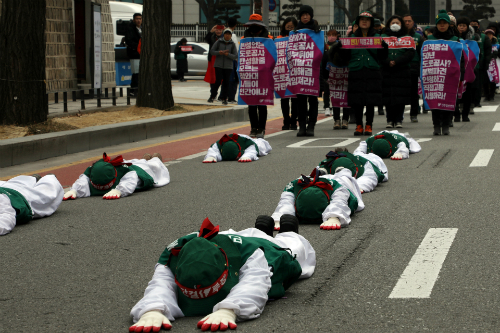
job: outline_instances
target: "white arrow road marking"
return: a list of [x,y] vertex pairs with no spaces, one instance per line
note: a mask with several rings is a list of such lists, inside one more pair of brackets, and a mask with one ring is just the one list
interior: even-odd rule
[[433,139],[431,138],[424,138],[420,139],[416,139],[416,142],[420,143],[425,142],[431,141]]
[[428,232],[418,248],[388,298],[429,298],[436,280],[438,279],[440,270],[444,262],[458,230],[457,228],[431,228]]
[[[315,138],[313,139],[309,139],[303,140],[287,146],[287,148],[323,148],[342,147],[347,146],[360,140],[361,139],[353,138]],[[303,146],[305,145],[312,142],[313,142],[319,140],[345,140],[338,143],[332,145],[316,146]]]
[[492,131],[500,131],[500,123],[496,123]]
[[480,112],[496,112],[498,106],[483,106],[480,108],[474,108],[474,111],[475,113]]
[[493,154],[494,150],[495,149],[480,149],[474,159],[469,166],[470,167],[483,167],[487,166]]

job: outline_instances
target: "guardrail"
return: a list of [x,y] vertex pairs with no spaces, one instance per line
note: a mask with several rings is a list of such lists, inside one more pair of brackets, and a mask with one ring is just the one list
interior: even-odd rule
[[[68,93],[71,93],[72,102],[76,102],[79,98],[81,102],[81,110],[85,110],[85,100],[92,99],[97,99],[97,107],[101,107],[101,99],[109,99],[109,89],[111,89],[111,93],[112,105],[115,106],[117,105],[116,101],[118,97],[123,97],[124,89],[126,89],[127,105],[131,105],[130,90],[130,86],[124,86],[122,87],[116,87],[100,89],[84,89],[50,92],[46,92],[47,98],[47,105],[59,104],[59,94],[63,94],[62,95],[63,112],[68,112]],[[49,103],[49,95],[53,95],[54,99],[53,103]],[[119,96],[117,96],[117,89],[119,89]],[[86,91],[88,91],[88,95],[84,95]],[[104,90],[104,94],[102,94],[102,90]]]

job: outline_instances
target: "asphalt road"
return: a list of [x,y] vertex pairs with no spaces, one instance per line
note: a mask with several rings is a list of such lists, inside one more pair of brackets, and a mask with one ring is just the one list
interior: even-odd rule
[[[416,139],[432,139],[421,143],[422,151],[403,161],[386,160],[390,180],[363,197],[367,208],[354,216],[350,226],[337,231],[324,231],[313,225],[301,226],[300,233],[310,241],[317,253],[316,273],[309,279],[298,282],[287,291],[287,298],[268,303],[261,318],[238,324],[239,332],[277,332],[292,331],[315,332],[401,332],[418,331],[447,332],[499,332],[500,243],[498,177],[500,159],[499,132],[492,130],[499,118],[497,112],[476,112],[469,123],[456,123],[449,137],[432,137],[431,113],[419,115],[419,123],[409,123],[409,114],[403,130]],[[131,324],[130,309],[142,296],[161,252],[172,240],[198,229],[205,216],[223,229],[232,228],[238,230],[253,226],[256,215],[272,213],[286,184],[301,174],[309,173],[333,145],[352,138],[354,129],[334,131],[330,120],[317,125],[315,141],[298,148],[286,147],[302,140],[293,131],[270,137],[273,153],[253,163],[227,162],[205,165],[200,157],[169,165],[172,181],[166,187],[138,193],[116,201],[105,201],[97,197],[64,202],[53,216],[16,227],[12,233],[0,238],[0,331],[75,332],[126,332]],[[442,265],[438,267],[439,275],[428,298],[388,298],[431,227],[458,229]],[[195,332],[198,318],[182,318],[173,323],[173,332]],[[469,167],[480,149],[495,149],[486,167]],[[385,117],[375,115],[374,131],[384,130]],[[357,142],[347,146],[352,152]],[[408,288],[421,288],[413,283]],[[429,263],[436,258],[429,254]]]

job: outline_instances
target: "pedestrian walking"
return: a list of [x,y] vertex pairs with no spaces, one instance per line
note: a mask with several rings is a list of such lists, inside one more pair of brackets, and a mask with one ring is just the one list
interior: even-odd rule
[[[488,82],[484,85],[485,91],[485,101],[494,101],[496,87],[496,83],[492,82],[488,79]],[[498,41],[496,36],[496,25],[492,24],[491,23],[487,30],[485,30],[485,33],[489,39],[492,45],[497,44],[498,44]],[[498,58],[498,51],[492,51],[489,59],[491,59],[487,62],[488,67],[491,60]]]
[[[412,48],[396,48],[389,49],[387,59],[382,63],[383,89],[383,102],[386,108],[387,114],[387,123],[386,128],[402,128],[402,122],[405,106],[411,104],[411,88],[410,63],[414,57],[416,51]],[[408,30],[403,21],[402,16],[394,15],[387,22],[387,27],[381,37],[392,37],[401,38],[408,35]]]
[[184,82],[188,81],[184,79],[184,75],[188,72],[188,65],[187,54],[191,53],[191,51],[183,51],[183,46],[185,47],[187,44],[187,40],[186,38],[182,38],[176,45],[174,49],[174,58],[176,62],[177,75],[179,79],[179,82]]
[[233,61],[238,58],[236,47],[232,39],[231,40],[232,33],[231,29],[225,29],[223,33],[223,38],[216,41],[210,51],[211,55],[215,57],[214,67],[216,74],[216,80],[215,84],[211,86],[211,95],[208,101],[212,103],[217,94],[218,90],[221,85],[223,86],[221,90],[220,98],[223,105],[227,105],[227,92],[229,91],[230,77],[233,70]]
[[[417,27],[413,19],[411,14],[407,14],[403,16],[403,18],[405,27],[408,29],[408,35],[412,37],[414,41],[416,47],[416,51],[412,60],[410,63],[410,71],[411,89],[410,93],[411,101],[410,118],[411,122],[418,122],[418,114],[420,113],[419,96],[419,88],[418,84],[420,73],[420,53],[424,39],[422,35],[417,32]],[[424,110],[424,114],[428,112]]]
[[142,34],[142,14],[136,12],[133,16],[133,20],[128,27],[125,37],[125,41],[127,46],[127,54],[130,60],[132,76],[131,83],[130,96],[136,96],[139,83],[139,77],[140,55],[138,51],[139,42],[141,38]]

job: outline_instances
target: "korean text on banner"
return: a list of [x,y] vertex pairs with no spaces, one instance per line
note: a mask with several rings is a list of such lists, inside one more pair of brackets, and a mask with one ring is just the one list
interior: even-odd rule
[[420,75],[422,84],[424,107],[428,110],[435,110],[455,111],[456,99],[460,82],[460,64],[463,47],[463,44],[459,42],[443,40],[429,40],[424,42],[421,52],[421,71]]
[[[463,44],[462,55],[464,63],[465,73],[467,73],[467,70],[470,70],[469,65],[469,50],[468,46],[463,39],[459,41]],[[463,94],[466,89],[466,87],[465,76],[464,79],[460,82],[458,91],[457,96],[458,99],[462,99]]]
[[275,97],[278,98],[293,98],[297,97],[288,90],[289,78],[289,73],[286,56],[286,51],[288,43],[289,37],[285,37],[281,38],[274,39],[277,51],[277,60],[276,65],[273,72]]
[[291,94],[297,94],[319,96],[320,88],[320,73],[321,65],[324,49],[324,31],[315,32],[309,29],[302,29],[295,32],[291,32],[290,35],[287,50],[287,62],[289,70],[290,81],[288,89]]
[[[500,76],[498,62],[497,64],[496,58],[492,58],[489,65],[487,72],[489,79],[489,81],[496,84],[500,83]],[[496,52],[499,48],[499,44],[493,44],[492,47],[492,52]]]
[[348,103],[348,76],[349,70],[347,66],[343,67],[336,66],[332,63],[327,63],[327,70],[329,71],[329,75],[328,82],[330,91],[331,105],[333,107],[338,107],[349,108]]
[[277,58],[277,53],[275,44],[272,39],[259,37],[257,38],[243,38],[240,43],[238,61],[238,71],[240,82],[238,100],[238,105],[274,105],[274,83],[273,72]]
[[408,36],[409,37],[396,38],[398,37],[361,37],[343,38],[339,38],[342,44],[342,48],[348,49],[365,48],[383,48],[382,41],[383,39],[390,49],[411,48],[416,49],[414,38]]

